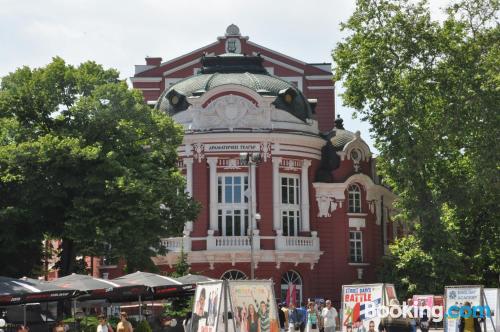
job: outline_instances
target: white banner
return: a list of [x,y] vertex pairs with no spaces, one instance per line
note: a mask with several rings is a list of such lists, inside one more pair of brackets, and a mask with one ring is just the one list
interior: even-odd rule
[[[445,313],[449,312],[450,307],[455,306],[459,308],[466,302],[470,302],[471,307],[479,305],[482,305],[481,296],[482,286],[445,286]],[[448,316],[445,320],[444,332],[459,332],[459,326],[460,318],[452,318]],[[457,312],[452,314],[459,314],[458,310]]]
[[197,285],[193,310],[192,315],[190,332],[215,332],[218,323],[220,310],[222,289],[223,283],[221,282],[216,282],[214,283],[200,283]]
[[484,305],[489,307],[491,314],[491,318],[486,317],[486,332],[499,332],[498,327],[499,329],[500,323],[500,317],[499,313],[500,309],[500,289],[496,288],[486,288],[482,291],[484,291],[485,298]]
[[[383,292],[384,288],[384,284],[366,284],[364,285],[346,285],[342,286],[342,294],[341,323],[343,332],[354,331],[368,331],[370,327],[370,324],[373,324],[375,330],[377,331],[381,319],[375,314],[376,312],[375,308],[384,304]],[[393,286],[391,287],[390,294],[386,294],[386,298],[395,298],[395,292]]]

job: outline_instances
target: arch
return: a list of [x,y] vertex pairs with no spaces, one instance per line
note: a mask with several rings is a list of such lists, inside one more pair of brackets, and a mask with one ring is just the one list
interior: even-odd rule
[[289,270],[284,273],[281,278],[280,284],[281,298],[282,301],[285,301],[288,289],[290,284],[294,284],[296,291],[296,303],[301,303],[303,296],[303,280],[299,273],[293,270]]
[[232,270],[228,270],[222,274],[220,279],[225,280],[244,280],[248,279],[248,278],[245,273],[239,270],[233,269]]
[[353,139],[344,146],[343,151],[348,160],[354,159],[352,155],[351,157],[351,152],[354,150],[358,153],[360,154],[358,162],[362,160],[365,161],[369,161],[370,156],[371,158],[371,153],[369,147],[366,143],[360,136],[360,132],[356,131],[354,135],[355,135],[354,139]]

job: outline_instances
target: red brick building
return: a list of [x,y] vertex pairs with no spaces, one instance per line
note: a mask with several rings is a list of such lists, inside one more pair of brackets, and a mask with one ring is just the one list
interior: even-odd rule
[[[245,278],[251,275],[251,232],[253,235],[255,278],[264,279],[272,278],[276,284],[277,297],[283,297],[290,282],[296,283],[300,299],[319,297],[340,301],[341,285],[359,281],[371,282],[376,280],[376,267],[387,245],[396,234],[396,228],[389,221],[394,195],[380,184],[371,152],[359,133],[344,129],[340,119],[335,120],[334,91],[330,63],[307,63],[251,42],[248,37],[242,36],[237,26],[231,24],[225,34],[212,43],[180,57],[163,62],[162,58],[148,57],[145,65],[137,65],[132,81],[134,88],[141,90],[147,102],[166,112],[185,128],[184,143],[179,149],[179,166],[186,177],[187,190],[203,206],[198,219],[186,225],[183,237],[164,239],[164,244],[170,251],[167,255],[153,259],[165,271],[170,271],[183,246],[193,270],[212,277]],[[248,163],[241,159],[242,152],[261,159]]]

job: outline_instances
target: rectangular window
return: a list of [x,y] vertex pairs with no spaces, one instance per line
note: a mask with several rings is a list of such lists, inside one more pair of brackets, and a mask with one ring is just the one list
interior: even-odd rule
[[281,201],[284,205],[285,204],[299,205],[300,194],[299,189],[300,191],[299,182],[299,176],[295,177],[281,177],[282,196]]
[[246,236],[248,233],[249,220],[248,213],[248,197],[246,196],[248,193],[248,176],[239,174],[222,174],[218,176],[217,184],[218,200],[218,227],[219,231],[222,236]]
[[286,236],[298,236],[298,235],[300,228],[300,212],[297,210],[283,210],[282,213],[282,225],[283,235]]
[[218,209],[218,228],[221,232],[221,236],[246,236],[248,233],[249,220],[248,217],[248,209]]
[[281,203],[282,231],[284,236],[298,236],[300,228],[300,179],[298,175],[290,174],[281,177]]
[[362,241],[362,232],[360,231],[350,231],[349,235],[350,251],[350,262],[357,263],[361,263],[363,262]]

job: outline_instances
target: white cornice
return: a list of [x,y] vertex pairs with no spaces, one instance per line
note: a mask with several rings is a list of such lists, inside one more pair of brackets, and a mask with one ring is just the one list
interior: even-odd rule
[[308,86],[307,88],[310,90],[334,90],[335,88],[335,86],[333,85],[331,86]]
[[133,83],[140,83],[157,82],[161,82],[162,80],[162,78],[160,77],[130,77],[130,79],[132,82]]
[[333,78],[333,75],[329,74],[331,75],[314,75],[306,76],[304,77],[308,80],[330,80],[330,82]]
[[165,71],[164,73],[163,71],[163,76],[167,76],[173,73],[181,70],[196,64],[199,63],[200,63],[200,58],[197,58],[193,60],[173,68]]
[[[270,62],[280,66],[299,73],[303,75],[304,74],[304,70],[300,68],[290,65],[281,61],[275,59],[268,56],[264,55],[261,54],[261,57],[266,60]],[[253,52],[253,55],[257,55],[258,54],[257,52]]]
[[274,54],[278,55],[291,61],[296,62],[302,65],[307,65],[307,63],[289,56],[284,54],[270,49],[255,43],[251,42],[252,41],[247,41],[247,44],[260,48]]
[[218,44],[219,44],[219,41],[217,41],[202,47],[194,50],[188,53],[172,59],[167,61],[160,64],[160,66],[164,66],[175,62],[180,60],[184,58],[202,51],[205,49],[209,48]]

